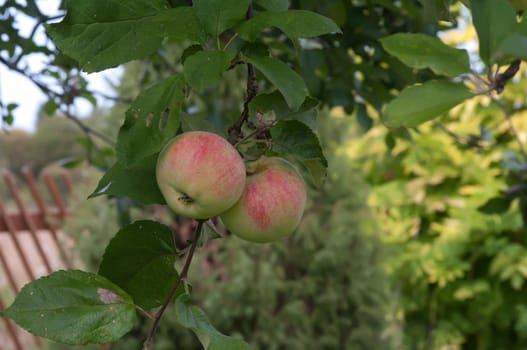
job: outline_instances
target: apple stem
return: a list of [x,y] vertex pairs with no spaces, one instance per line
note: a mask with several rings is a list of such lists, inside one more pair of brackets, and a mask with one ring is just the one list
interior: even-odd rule
[[190,249],[186,257],[183,268],[180,273],[178,278],[169,293],[164,303],[154,316],[154,321],[152,326],[149,332],[148,336],[143,345],[143,350],[153,350],[153,339],[155,335],[160,321],[169,304],[175,295],[179,288],[182,283],[186,281],[191,263],[193,257],[197,246],[202,229],[203,225],[207,219],[204,220],[198,220],[198,224],[195,230],[194,235]]

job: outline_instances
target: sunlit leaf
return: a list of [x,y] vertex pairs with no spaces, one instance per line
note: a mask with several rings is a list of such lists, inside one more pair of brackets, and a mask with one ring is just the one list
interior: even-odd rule
[[384,49],[407,65],[416,69],[429,68],[437,74],[452,77],[469,72],[470,68],[469,58],[466,50],[457,49],[444,44],[439,38],[417,33],[398,33],[382,38],[381,41]]
[[402,127],[414,127],[424,122],[432,119],[451,109],[465,100],[474,96],[472,92],[463,84],[442,80],[430,81],[423,84],[410,87],[404,90],[393,100],[387,105],[384,113],[383,118],[387,126],[391,128]]

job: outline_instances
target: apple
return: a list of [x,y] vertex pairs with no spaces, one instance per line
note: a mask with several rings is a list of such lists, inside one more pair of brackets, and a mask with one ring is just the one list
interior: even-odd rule
[[156,168],[156,177],[159,188],[170,208],[177,214],[196,219],[206,219],[224,212],[237,202],[243,191],[246,179],[246,172],[244,162],[235,148],[223,138],[213,133],[200,131],[193,131],[184,133],[170,140],[160,153]]
[[281,158],[275,157],[264,157],[247,167],[248,175],[244,191],[238,202],[220,216],[225,226],[233,234],[248,241],[260,243],[272,242],[288,235],[296,229],[302,217],[307,197],[305,184],[301,176],[291,163]]

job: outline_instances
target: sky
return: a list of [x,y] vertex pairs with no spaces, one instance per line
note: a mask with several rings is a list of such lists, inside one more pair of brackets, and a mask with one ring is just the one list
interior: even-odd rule
[[[11,71],[0,63],[0,98],[5,104],[16,103],[20,106],[13,112],[15,119],[12,128],[19,128],[28,131],[34,131],[39,108],[42,104],[46,102],[46,97],[35,85],[21,74]],[[91,90],[100,91],[112,96],[112,87],[107,83],[107,79],[114,82],[118,81],[122,73],[122,69],[117,68],[98,73],[84,74],[89,83],[88,88]],[[58,7],[61,0],[41,0],[36,2],[43,13],[51,16],[59,14]],[[23,15],[19,15],[16,20],[18,29],[22,36],[28,37],[35,23],[31,18]],[[81,99],[77,99],[74,108],[74,114],[83,117],[88,116],[92,112],[93,107],[88,101]],[[43,67],[45,56],[35,54],[29,56],[25,62],[31,71],[37,71]],[[46,37],[43,28],[40,28],[36,35],[35,40],[40,44],[45,43]],[[97,105],[101,107],[107,107],[111,106],[112,102],[98,97]],[[0,0],[1,3],[6,0]],[[21,0],[17,2],[25,2]]]

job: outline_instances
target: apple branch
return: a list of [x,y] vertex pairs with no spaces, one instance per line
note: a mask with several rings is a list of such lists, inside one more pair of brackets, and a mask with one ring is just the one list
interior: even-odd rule
[[[243,109],[241,114],[238,120],[229,128],[228,133],[229,142],[232,144],[236,144],[242,137],[242,132],[241,130],[244,123],[248,120],[249,114],[249,104],[253,98],[257,95],[258,91],[258,86],[256,76],[255,68],[251,63],[247,63],[247,83],[246,87],[247,95],[243,105]],[[253,17],[253,8],[252,3],[249,6],[246,16],[247,20]]]
[[180,273],[178,278],[175,283],[168,295],[164,303],[154,316],[154,322],[149,332],[148,336],[143,345],[143,350],[153,350],[153,339],[156,333],[159,323],[171,300],[172,300],[180,286],[187,279],[188,273],[195,250],[198,244],[200,233],[201,235],[202,227],[206,220],[198,220],[198,224],[195,230],[194,235],[190,249],[185,260],[183,268]]

